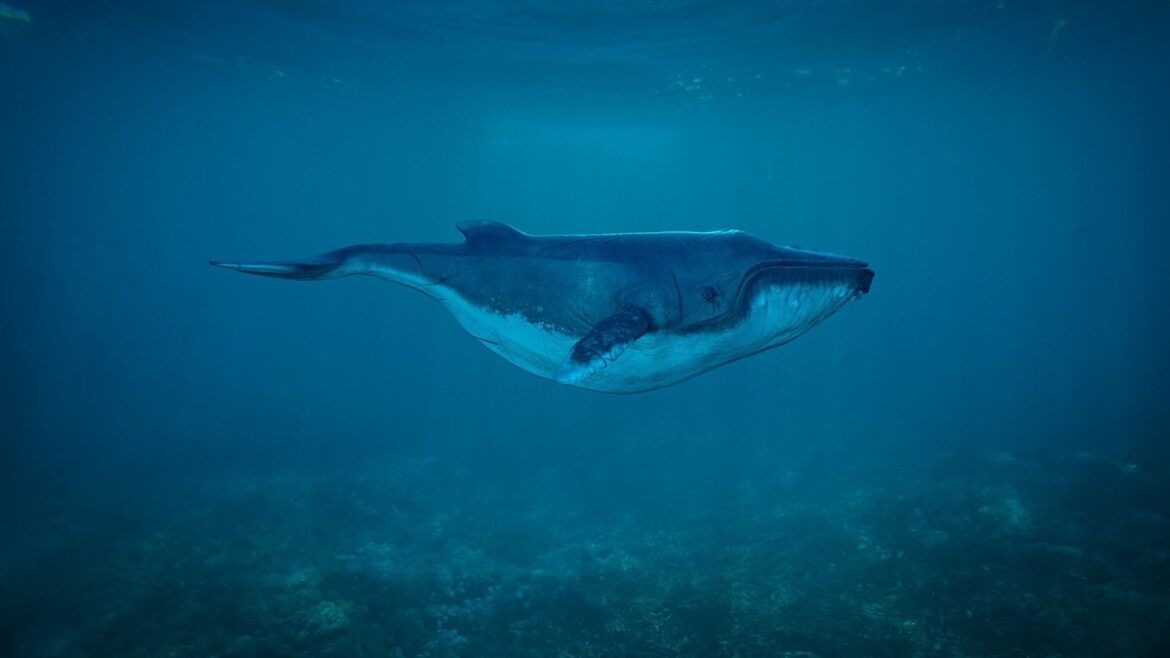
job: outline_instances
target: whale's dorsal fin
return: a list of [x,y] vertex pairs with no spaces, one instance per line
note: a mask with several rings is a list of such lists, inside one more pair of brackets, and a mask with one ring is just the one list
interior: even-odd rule
[[615,360],[634,342],[650,329],[652,321],[648,311],[638,307],[629,307],[620,312],[603,319],[597,324],[580,340],[574,345],[568,357],[553,377],[557,382],[567,384],[576,384],[599,371]]
[[478,242],[488,240],[515,239],[526,237],[524,233],[504,223],[495,221],[472,220],[458,223],[456,227],[465,237],[467,242]]

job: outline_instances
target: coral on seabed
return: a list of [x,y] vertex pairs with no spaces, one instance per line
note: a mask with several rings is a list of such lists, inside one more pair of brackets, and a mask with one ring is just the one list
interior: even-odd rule
[[[208,483],[200,492],[156,500],[154,510],[116,532],[97,515],[68,543],[53,546],[52,524],[25,534],[26,551],[14,545],[3,555],[9,592],[39,592],[35,598],[13,599],[4,609],[17,655],[71,658],[106,656],[145,657],[384,656],[442,658],[482,656],[749,656],[1130,655],[1156,647],[1162,630],[1156,620],[1170,618],[1170,556],[1165,549],[1169,523],[1152,503],[1167,484],[1138,468],[1114,468],[1108,460],[1078,457],[1036,467],[1024,459],[995,456],[973,471],[942,461],[818,466],[792,460],[722,481],[685,474],[641,476],[642,496],[601,497],[594,488],[554,478],[515,479],[437,460],[382,465],[365,473]],[[1081,492],[1104,486],[1113,493],[1109,504]],[[82,529],[81,516],[62,523]]]

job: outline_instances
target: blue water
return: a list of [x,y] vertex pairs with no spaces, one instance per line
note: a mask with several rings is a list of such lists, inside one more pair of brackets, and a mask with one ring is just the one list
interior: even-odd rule
[[[620,2],[403,2],[271,0],[28,2],[0,6],[0,419],[0,655],[41,657],[494,656],[1170,656],[1170,359],[1167,248],[1170,244],[1170,6],[1163,2]],[[296,258],[359,242],[456,241],[455,222],[501,220],[532,234],[740,228],[764,239],[865,258],[877,272],[872,291],[793,343],[653,393],[619,397],[570,388],[527,374],[477,345],[439,305],[409,290],[366,277],[310,284],[240,276],[206,267],[208,258]]]

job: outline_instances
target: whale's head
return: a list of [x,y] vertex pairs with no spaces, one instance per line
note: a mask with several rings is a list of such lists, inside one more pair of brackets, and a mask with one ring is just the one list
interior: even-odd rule
[[683,326],[686,332],[699,332],[722,335],[728,352],[750,354],[788,342],[830,316],[848,302],[869,292],[875,274],[866,262],[850,257],[792,247],[779,247],[743,234],[725,242],[722,253],[715,254],[700,271],[700,277],[689,286],[699,291]]

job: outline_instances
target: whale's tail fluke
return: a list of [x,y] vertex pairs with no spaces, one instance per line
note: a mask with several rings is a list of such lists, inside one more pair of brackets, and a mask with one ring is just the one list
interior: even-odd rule
[[305,281],[333,279],[353,275],[371,275],[415,288],[423,290],[437,282],[423,266],[425,257],[432,264],[437,263],[437,249],[431,247],[430,254],[417,254],[418,246],[396,244],[376,245],[354,245],[305,259],[292,261],[246,262],[211,260],[209,264],[215,267],[261,276]]
[[319,280],[346,276],[345,259],[333,256],[339,252],[332,252],[315,258],[294,262],[290,261],[268,262],[232,262],[212,260],[208,264],[217,267],[262,276],[300,280]]

